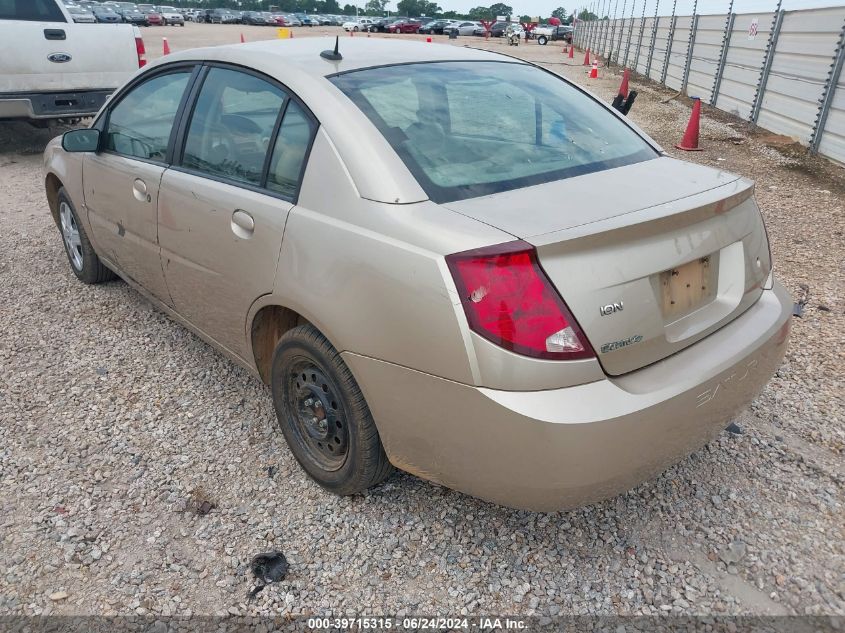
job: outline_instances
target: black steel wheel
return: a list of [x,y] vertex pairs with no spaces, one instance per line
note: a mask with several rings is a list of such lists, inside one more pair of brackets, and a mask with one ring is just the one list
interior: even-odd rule
[[346,495],[360,492],[383,481],[392,471],[374,421],[360,388],[338,352],[316,328],[308,324],[295,327],[282,336],[274,353],[271,378],[271,386],[278,422],[292,452],[307,474],[323,487],[337,494]]

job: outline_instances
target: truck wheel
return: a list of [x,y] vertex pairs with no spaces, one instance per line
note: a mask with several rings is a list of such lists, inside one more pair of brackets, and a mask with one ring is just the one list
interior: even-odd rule
[[59,227],[63,240],[67,257],[74,273],[81,282],[88,284],[98,284],[113,279],[117,276],[102,263],[95,252],[79,219],[75,209],[63,186],[58,193],[58,205]]
[[340,495],[348,495],[360,492],[383,481],[392,471],[371,414],[360,388],[338,352],[319,331],[310,324],[296,326],[282,336],[274,353],[271,378],[272,395],[279,425],[294,456],[308,475],[327,490]]
[[537,43],[540,45],[546,45],[548,41],[548,38],[544,35],[540,35],[537,39]]

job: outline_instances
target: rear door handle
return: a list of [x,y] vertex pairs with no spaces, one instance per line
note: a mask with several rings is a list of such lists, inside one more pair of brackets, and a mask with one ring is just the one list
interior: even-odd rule
[[63,29],[44,29],[44,35],[45,39],[50,40],[66,40],[66,34]]
[[253,217],[247,212],[241,209],[238,209],[233,212],[231,224],[231,228],[234,234],[244,239],[249,239],[252,235],[254,231],[255,225]]
[[144,202],[151,202],[151,197],[148,193],[147,185],[144,181],[139,178],[136,178],[133,183],[133,194],[135,198],[139,201]]

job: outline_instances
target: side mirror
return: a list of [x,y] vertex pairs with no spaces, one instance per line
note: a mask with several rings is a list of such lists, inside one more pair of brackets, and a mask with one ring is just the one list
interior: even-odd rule
[[80,129],[67,132],[62,136],[62,148],[68,152],[94,152],[99,149],[100,131],[96,129]]

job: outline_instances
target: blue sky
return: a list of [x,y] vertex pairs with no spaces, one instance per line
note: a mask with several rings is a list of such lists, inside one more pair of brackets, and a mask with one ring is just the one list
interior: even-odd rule
[[[532,0],[502,0],[513,7],[516,15],[540,15],[547,18],[557,6],[563,6],[569,13],[578,8],[594,6],[610,7],[605,9],[604,14],[612,14],[617,0]],[[734,13],[771,13],[777,5],[777,0],[734,0]],[[808,0],[783,0],[782,9],[787,10],[836,6],[845,6],[842,1]],[[446,10],[466,11],[475,6],[483,6],[492,4],[492,0],[438,0],[441,7]],[[729,0],[699,0],[697,13],[702,14],[716,14],[725,13],[729,5]],[[677,0],[677,14],[688,14],[692,12],[693,0]],[[626,17],[630,16],[632,2],[635,2],[635,16],[642,15],[643,0],[627,0]],[[673,0],[659,0],[659,14],[666,15],[671,14]],[[646,15],[653,15],[658,0],[646,0]],[[621,15],[626,0],[618,0],[618,6],[617,15]],[[394,11],[396,5],[394,0],[389,5]]]

